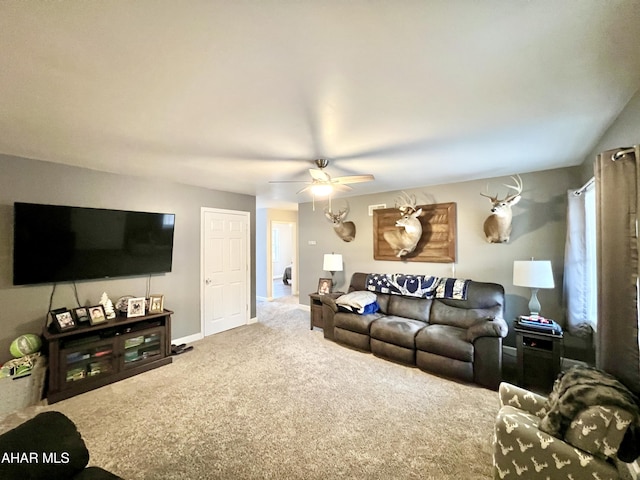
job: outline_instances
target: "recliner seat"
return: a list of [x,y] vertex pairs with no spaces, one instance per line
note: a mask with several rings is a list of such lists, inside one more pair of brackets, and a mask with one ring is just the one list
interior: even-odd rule
[[[377,356],[403,364],[417,366],[422,370],[474,383],[496,390],[501,380],[502,358],[502,339],[506,336],[508,329],[503,317],[504,301],[504,288],[497,284],[471,281],[468,286],[466,300],[416,298],[407,296],[376,293],[380,311],[374,314],[361,315],[339,311],[334,299],[327,296],[323,298],[324,337],[352,348],[372,353]],[[354,273],[348,291],[366,290],[366,273]]]

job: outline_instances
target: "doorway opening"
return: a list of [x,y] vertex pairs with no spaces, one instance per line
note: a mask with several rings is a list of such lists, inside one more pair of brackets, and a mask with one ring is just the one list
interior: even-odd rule
[[296,225],[295,222],[271,221],[271,230],[271,297],[274,299],[294,295],[297,291],[296,286],[297,284],[295,263],[296,257],[296,233],[295,229]]

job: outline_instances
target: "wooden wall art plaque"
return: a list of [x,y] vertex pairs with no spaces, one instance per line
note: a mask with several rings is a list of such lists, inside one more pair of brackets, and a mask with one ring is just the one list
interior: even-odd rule
[[426,205],[419,205],[418,208],[422,208],[422,213],[419,218],[422,226],[422,235],[414,251],[403,257],[397,257],[395,252],[384,238],[384,231],[401,229],[395,226],[396,221],[402,216],[398,208],[377,209],[373,211],[374,260],[446,263],[456,262],[456,202]]

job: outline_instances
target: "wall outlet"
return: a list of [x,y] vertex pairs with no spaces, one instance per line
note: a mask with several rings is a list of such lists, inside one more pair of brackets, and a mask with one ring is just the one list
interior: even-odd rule
[[309,240],[308,243],[308,245],[316,245],[317,242],[314,240]]

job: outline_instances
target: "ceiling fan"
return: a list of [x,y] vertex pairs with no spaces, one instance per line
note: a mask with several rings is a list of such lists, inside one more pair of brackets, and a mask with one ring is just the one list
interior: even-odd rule
[[366,182],[375,180],[374,176],[370,174],[341,176],[332,178],[325,169],[329,164],[329,160],[323,158],[314,160],[318,169],[309,169],[311,181],[271,181],[268,183],[299,183],[304,182],[308,184],[296,193],[298,194],[309,191],[315,196],[327,196],[335,191],[342,192],[353,190],[348,184]]

